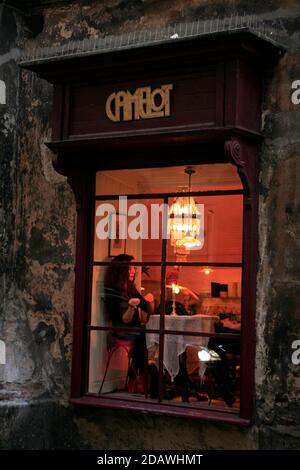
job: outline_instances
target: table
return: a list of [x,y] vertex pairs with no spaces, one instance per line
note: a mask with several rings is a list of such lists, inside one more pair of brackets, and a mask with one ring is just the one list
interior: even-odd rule
[[[170,330],[177,331],[181,334],[171,335],[165,334],[164,353],[163,363],[170,376],[172,382],[179,372],[180,366],[179,358],[185,351],[189,345],[195,348],[206,347],[210,338],[206,337],[192,336],[182,334],[185,332],[214,333],[214,323],[219,321],[219,317],[212,315],[175,316],[165,315],[165,330]],[[146,333],[146,343],[149,354],[158,352],[159,346],[159,334],[155,333]],[[151,315],[145,329],[159,329],[160,315]],[[205,373],[206,366],[205,362],[199,365],[199,373],[201,376]],[[187,373],[189,371],[187,364]]]

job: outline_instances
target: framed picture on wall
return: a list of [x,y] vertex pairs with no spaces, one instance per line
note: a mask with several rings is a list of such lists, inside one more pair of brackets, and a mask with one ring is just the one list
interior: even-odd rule
[[108,252],[108,257],[113,257],[117,256],[121,254],[125,254],[126,250],[126,238],[120,238],[120,234],[124,233],[126,226],[126,215],[120,214],[111,214],[110,221],[109,229]]

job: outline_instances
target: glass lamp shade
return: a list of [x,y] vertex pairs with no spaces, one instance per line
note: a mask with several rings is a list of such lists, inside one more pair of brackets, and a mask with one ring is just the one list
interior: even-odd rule
[[204,242],[199,239],[201,226],[200,213],[194,200],[193,197],[183,196],[179,196],[173,203],[170,209],[169,218],[169,230],[172,246],[183,247],[188,249],[193,248],[201,248]]
[[202,247],[202,245],[201,241],[190,234],[190,232],[187,232],[185,236],[181,239],[176,241],[176,245],[179,246],[183,246],[189,249]]

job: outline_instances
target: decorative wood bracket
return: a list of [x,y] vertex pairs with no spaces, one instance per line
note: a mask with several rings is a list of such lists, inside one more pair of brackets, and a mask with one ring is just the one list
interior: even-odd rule
[[253,195],[252,186],[252,181],[250,177],[250,174],[248,166],[249,162],[247,157],[248,157],[247,153],[244,148],[245,144],[242,144],[240,140],[236,138],[232,138],[232,139],[225,142],[224,146],[225,154],[234,165],[237,166],[237,170],[242,182],[245,192],[247,198],[249,199]]

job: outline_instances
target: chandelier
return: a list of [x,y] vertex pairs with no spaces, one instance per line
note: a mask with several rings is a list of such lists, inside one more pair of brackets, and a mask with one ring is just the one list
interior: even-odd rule
[[191,177],[195,172],[190,166],[185,169],[185,173],[189,176],[189,185],[183,189],[181,194],[174,200],[169,213],[169,229],[171,244],[174,248],[175,253],[182,248],[188,252],[189,249],[201,249],[203,245],[203,241],[200,237],[201,227],[200,213],[195,202],[194,198],[190,196],[191,188]]

